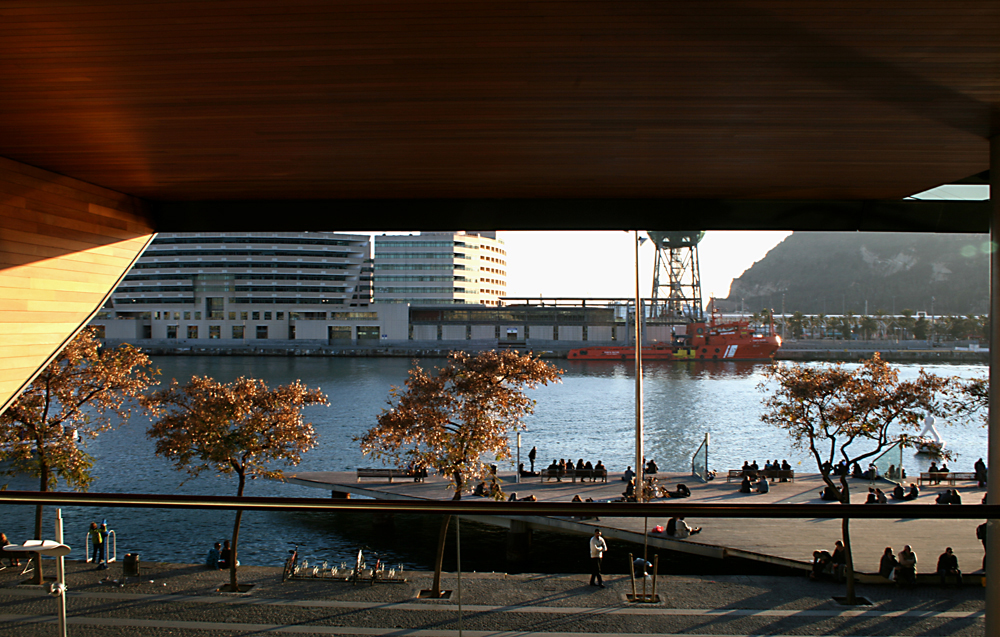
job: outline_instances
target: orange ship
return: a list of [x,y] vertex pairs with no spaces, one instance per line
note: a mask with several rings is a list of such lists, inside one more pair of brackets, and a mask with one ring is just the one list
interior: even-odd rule
[[[746,321],[721,322],[717,318],[717,314],[713,313],[710,323],[694,322],[687,325],[686,334],[677,336],[673,344],[657,343],[642,347],[642,360],[738,360],[742,361],[771,360],[781,345],[781,336],[775,335],[772,324],[768,335],[755,334]],[[582,360],[627,360],[635,358],[635,346],[597,346],[570,350],[567,358]]]

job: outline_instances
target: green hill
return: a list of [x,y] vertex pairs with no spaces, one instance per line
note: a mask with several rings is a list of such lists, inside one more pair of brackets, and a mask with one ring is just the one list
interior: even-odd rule
[[728,298],[718,306],[734,309],[744,306],[748,312],[770,307],[780,312],[784,296],[784,312],[839,314],[847,311],[857,314],[867,312],[900,312],[905,309],[943,315],[985,314],[989,308],[989,236],[982,234],[840,233],[795,232],[767,253],[765,257],[733,281]]

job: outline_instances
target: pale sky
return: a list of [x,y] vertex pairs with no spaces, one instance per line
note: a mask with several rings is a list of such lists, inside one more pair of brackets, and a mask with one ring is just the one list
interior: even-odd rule
[[[634,295],[635,266],[633,233],[621,231],[570,231],[516,232],[499,232],[497,237],[505,242],[507,251],[507,296],[512,297],[629,298]],[[699,256],[703,295],[706,303],[712,296],[726,298],[733,278],[738,277],[791,232],[774,232],[752,231],[709,231],[699,246]],[[645,297],[651,296],[654,258],[654,248],[649,240],[640,247],[639,257],[640,294]]]

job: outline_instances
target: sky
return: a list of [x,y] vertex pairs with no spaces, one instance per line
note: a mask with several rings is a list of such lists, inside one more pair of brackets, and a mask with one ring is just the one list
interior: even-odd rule
[[[505,242],[507,253],[507,297],[630,298],[635,294],[634,234],[622,231],[499,231],[498,238]],[[711,297],[726,298],[733,279],[739,276],[792,232],[788,231],[708,231],[698,247],[703,297],[706,303]],[[919,199],[989,199],[989,188],[985,186],[950,185],[930,190],[912,197]],[[650,241],[646,241],[639,250],[639,276],[640,294],[645,297],[652,296],[654,249]]]

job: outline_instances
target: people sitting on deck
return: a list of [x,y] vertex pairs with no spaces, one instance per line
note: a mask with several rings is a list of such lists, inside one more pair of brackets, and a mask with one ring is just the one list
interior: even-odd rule
[[625,499],[625,501],[634,501],[635,497],[636,487],[634,478],[627,482],[626,488],[622,495]]
[[622,480],[627,482],[632,480],[636,474],[632,469],[630,465],[628,465],[622,477]]
[[830,562],[833,569],[833,574],[835,581],[839,582],[843,581],[845,575],[847,559],[845,546],[841,540],[835,541],[835,548],[831,556]]
[[576,494],[571,500],[571,502],[576,503],[581,503],[584,501],[583,500],[579,494]]
[[744,463],[741,469],[743,475],[747,475],[749,474],[751,470],[750,466],[749,461],[744,461]]
[[[936,464],[936,461],[932,461],[930,466],[928,469],[928,473],[932,474],[939,473],[940,471]],[[931,480],[930,483],[933,484],[940,484],[940,480]]]
[[[937,469],[938,473],[946,474],[949,473],[949,469],[946,464],[942,463],[942,465]],[[939,480],[938,483],[940,482]]]
[[875,492],[878,504],[887,504],[888,501],[886,496],[880,488],[875,488]]
[[768,459],[765,463],[764,467],[764,471],[771,471],[776,469]]
[[590,472],[592,472],[594,468],[592,463],[589,461],[587,461],[584,466],[584,470]]
[[743,493],[752,493],[752,488],[751,481],[749,475],[744,475],[741,483],[740,492]]
[[473,489],[473,495],[480,497],[486,497],[487,493],[487,487],[485,482],[481,482]]
[[215,570],[220,569],[221,549],[222,545],[217,541],[209,551],[205,563],[205,567]]
[[958,505],[962,505],[962,499],[960,494],[958,490],[954,489],[952,492],[951,498],[948,504]]
[[665,531],[668,536],[672,537],[676,536],[676,525],[679,518],[677,517],[671,517],[667,522]]
[[682,539],[701,532],[702,528],[700,527],[691,527],[685,522],[684,517],[679,517],[676,522],[675,529],[675,537]]
[[600,459],[598,462],[593,468],[595,472],[606,473],[606,468],[602,461]]
[[518,467],[521,477],[535,477],[540,475],[536,472],[524,469],[524,463],[520,463]]
[[[230,540],[224,540],[222,548],[220,552],[219,567],[221,569],[229,569],[230,567],[231,553]],[[239,566],[238,562],[236,566]]]
[[885,579],[892,580],[895,569],[898,565],[898,561],[893,552],[891,547],[886,547],[882,557],[881,556],[878,574]]
[[813,554],[813,562],[810,574],[810,579],[816,580],[821,579],[826,573],[826,569],[830,564],[832,557],[828,551],[815,550]]
[[919,495],[919,489],[915,483],[911,483],[911,484],[907,493],[903,498],[905,500],[912,500],[916,499]]
[[759,472],[759,466],[755,459],[750,465],[750,470],[754,473]]
[[756,491],[761,494],[765,494],[769,492],[769,483],[765,475],[766,474],[761,473],[759,477],[756,487]]
[[556,460],[553,460],[551,464],[547,467],[546,471],[546,475],[549,477],[555,476],[557,480],[561,482],[562,473]]
[[905,584],[910,585],[915,584],[916,578],[916,568],[917,558],[910,545],[906,545],[902,551],[898,554],[898,565],[896,569],[896,578],[897,584]]
[[9,552],[2,552],[2,547],[6,546],[11,544],[5,533],[0,533],[0,556],[8,557],[9,563],[11,567],[15,567],[20,566],[20,560],[16,556],[17,554]]
[[868,491],[867,498],[865,504],[878,504],[877,495],[876,497],[875,489],[870,486]]
[[[782,460],[780,470],[784,472],[788,472],[792,470],[791,466],[786,460]],[[789,478],[783,477],[779,479],[782,482],[787,482]]]
[[952,498],[952,492],[949,488],[939,494],[935,499],[936,504],[942,504],[946,505],[951,504]]
[[859,466],[857,462],[855,461],[852,466],[851,477],[859,479],[865,477]]
[[658,469],[657,465],[654,460],[650,459],[647,464],[644,471],[646,475],[654,475],[657,473]]
[[897,483],[893,489],[891,496],[894,500],[905,500],[905,494],[904,489],[902,485]]
[[690,489],[684,484],[678,484],[674,491],[664,489],[664,493],[667,497],[672,498],[685,498],[690,497],[691,493]]
[[493,478],[490,485],[489,490],[489,497],[494,499],[498,499],[502,495],[502,491],[496,479],[497,478]]
[[820,499],[830,501],[839,501],[840,499],[837,489],[828,485],[820,493]]
[[567,471],[572,471],[572,463],[568,467],[565,459],[560,459],[558,465],[558,471],[560,476],[566,475]]
[[585,469],[585,465],[584,460],[580,458],[577,463],[575,467],[575,471],[579,472],[584,470]]
[[979,488],[983,488],[986,486],[988,473],[987,471],[987,467],[982,458],[979,458],[974,465],[975,477]]
[[958,587],[962,587],[962,574],[958,566],[957,556],[956,558],[951,547],[947,547],[944,553],[940,555],[937,565],[937,573],[940,577],[942,586],[947,586],[947,577],[952,576],[956,578]]

